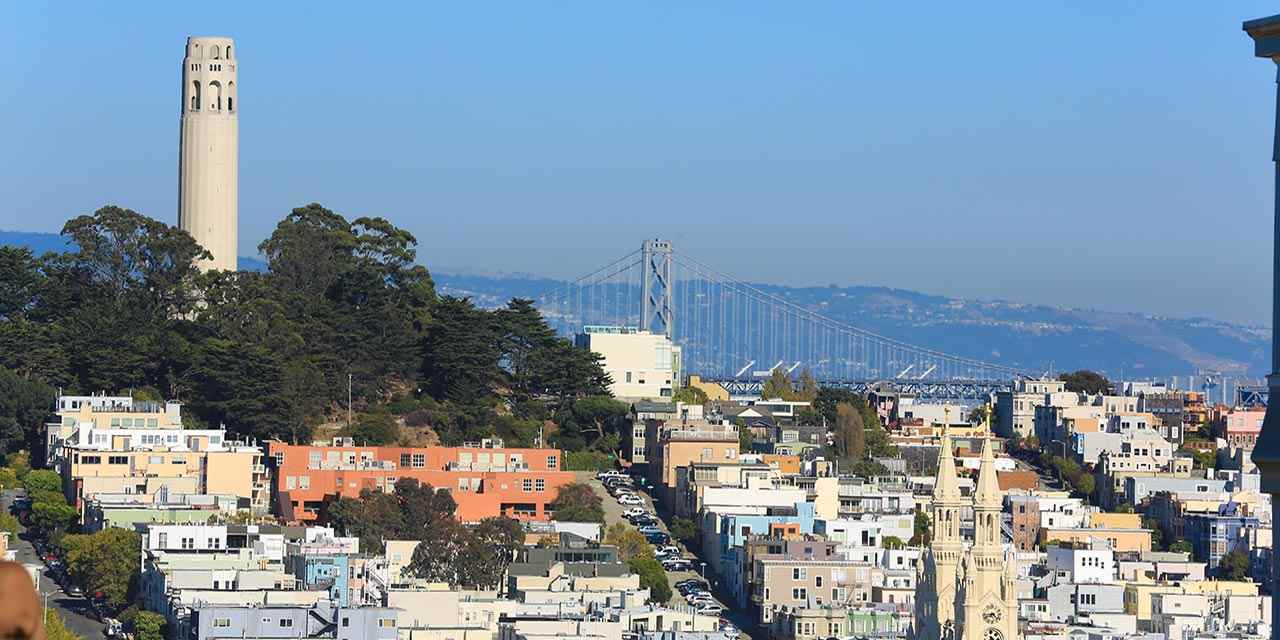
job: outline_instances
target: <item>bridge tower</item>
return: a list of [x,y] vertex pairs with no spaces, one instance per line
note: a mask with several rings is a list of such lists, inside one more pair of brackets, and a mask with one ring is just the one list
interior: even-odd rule
[[673,256],[672,245],[668,240],[652,239],[643,242],[641,267],[643,275],[641,330],[658,332],[657,324],[661,324],[661,331],[670,339],[674,339],[673,270]]

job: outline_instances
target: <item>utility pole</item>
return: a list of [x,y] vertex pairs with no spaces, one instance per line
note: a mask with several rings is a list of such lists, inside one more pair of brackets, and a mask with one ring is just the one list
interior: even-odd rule
[[347,428],[350,429],[352,422],[352,387],[353,377],[350,372],[348,375],[348,389],[347,424]]

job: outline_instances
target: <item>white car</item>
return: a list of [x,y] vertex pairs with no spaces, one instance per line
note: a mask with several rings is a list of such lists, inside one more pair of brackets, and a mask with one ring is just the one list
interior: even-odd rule
[[679,548],[673,545],[668,545],[656,549],[654,553],[657,555],[674,555],[678,556],[681,552]]
[[617,499],[620,504],[629,505],[640,505],[644,504],[643,499],[634,494],[622,494]]
[[623,516],[628,518],[637,517],[649,513],[644,508],[640,507],[633,507],[623,512]]
[[709,604],[701,605],[695,605],[695,610],[698,614],[719,616],[724,612],[724,608],[714,602]]

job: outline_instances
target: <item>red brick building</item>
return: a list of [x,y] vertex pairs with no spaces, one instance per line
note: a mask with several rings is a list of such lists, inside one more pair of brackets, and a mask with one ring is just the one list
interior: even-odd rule
[[357,498],[362,490],[391,491],[400,478],[412,478],[437,488],[449,490],[457,505],[456,517],[465,522],[474,522],[490,516],[505,515],[520,519],[549,520],[547,504],[554,499],[560,486],[574,481],[574,473],[560,470],[561,451],[554,449],[521,449],[480,446],[408,448],[404,447],[356,446],[348,440],[340,446],[292,445],[277,441],[267,443],[267,454],[274,467],[273,492],[275,512],[285,521],[306,523],[317,520],[326,499],[343,496]]

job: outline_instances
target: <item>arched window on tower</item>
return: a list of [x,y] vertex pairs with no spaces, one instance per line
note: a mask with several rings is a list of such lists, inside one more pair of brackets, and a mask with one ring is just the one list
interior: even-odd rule
[[212,59],[220,59],[220,47],[215,45],[211,47],[211,55]]
[[235,81],[228,82],[227,93],[227,109],[230,113],[235,111],[234,103],[236,96],[236,90]]
[[190,102],[190,110],[199,112],[201,103],[201,86],[199,81],[193,81],[193,84]]
[[222,85],[217,81],[213,81],[209,83],[211,91],[211,108],[215,110],[222,110]]
[[226,47],[225,55],[226,59],[231,60],[232,58],[232,49],[231,45]]

